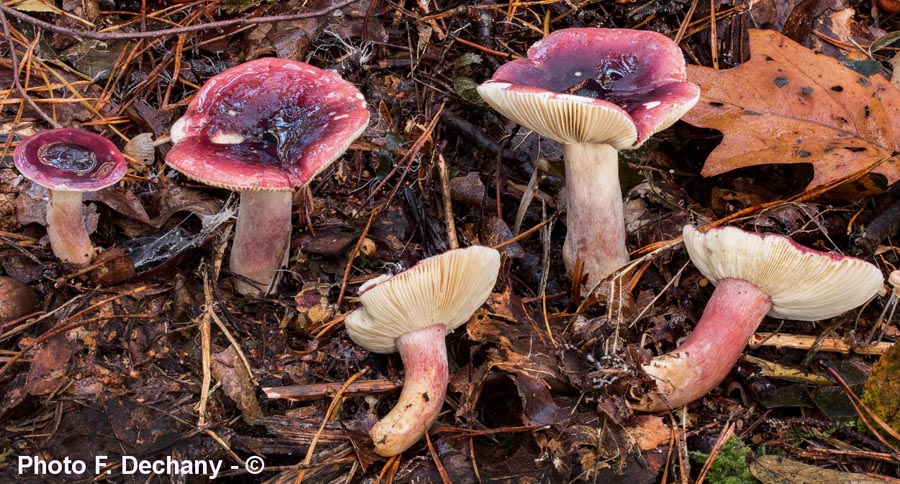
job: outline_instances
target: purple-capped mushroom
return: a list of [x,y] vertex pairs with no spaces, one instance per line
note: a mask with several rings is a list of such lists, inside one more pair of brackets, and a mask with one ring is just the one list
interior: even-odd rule
[[665,36],[654,32],[619,29],[573,28],[556,31],[531,47],[526,58],[513,61],[501,66],[491,79],[478,87],[478,92],[489,105],[508,118],[564,145],[567,195],[567,234],[563,250],[564,262],[571,277],[578,263],[582,264],[580,273],[587,276],[585,293],[629,260],[624,223],[622,197],[618,176],[618,150],[638,148],[651,135],[670,126],[699,100],[699,87],[686,81],[684,60],[677,45]]
[[79,265],[89,263],[96,253],[84,223],[82,200],[82,192],[96,191],[114,184],[125,174],[127,164],[119,149],[109,140],[93,133],[78,129],[63,128],[46,130],[31,136],[17,145],[14,155],[14,163],[23,176],[48,189],[50,198],[46,219],[48,236],[53,252],[60,260]]
[[319,69],[301,62],[276,58],[262,58],[233,67],[209,79],[195,96],[184,115],[172,126],[171,137],[174,145],[166,157],[166,163],[190,178],[214,186],[240,191],[241,199],[229,264],[232,272],[239,276],[234,285],[241,294],[262,295],[271,293],[279,282],[278,271],[287,262],[291,229],[292,194],[337,159],[364,130],[370,118],[364,98],[354,85],[342,79],[336,72]]

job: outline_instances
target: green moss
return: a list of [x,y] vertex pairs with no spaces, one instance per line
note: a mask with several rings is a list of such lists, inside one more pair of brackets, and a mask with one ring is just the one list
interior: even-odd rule
[[[732,436],[725,444],[717,456],[708,473],[705,482],[712,484],[761,484],[758,480],[753,477],[750,471],[749,462],[754,453],[737,436]],[[702,466],[708,458],[708,454],[693,451],[689,453],[691,459]]]

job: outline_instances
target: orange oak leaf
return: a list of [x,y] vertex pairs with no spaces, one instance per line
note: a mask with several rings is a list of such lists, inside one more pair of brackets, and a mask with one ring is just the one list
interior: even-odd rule
[[702,171],[702,176],[713,176],[739,168],[764,164],[811,163],[814,168],[814,177],[807,189],[818,187],[843,178],[888,158],[872,171],[886,177],[889,184],[900,179],[900,91],[880,75],[865,76],[849,69],[833,58],[814,52],[772,30],[749,30],[751,59],[738,67],[725,70],[689,66],[687,78],[701,86],[701,98],[696,106],[681,119],[696,126],[717,129],[723,133],[723,141],[708,157]]

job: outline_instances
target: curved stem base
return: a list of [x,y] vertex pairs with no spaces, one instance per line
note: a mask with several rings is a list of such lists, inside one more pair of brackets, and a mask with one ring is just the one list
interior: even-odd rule
[[438,324],[397,338],[396,343],[403,362],[405,373],[404,385],[398,400],[393,409],[370,430],[370,435],[375,445],[375,453],[388,457],[402,453],[418,441],[432,424],[438,415],[443,403],[449,378],[445,337],[445,325]]
[[573,278],[578,262],[581,262],[581,274],[588,276],[582,287],[582,294],[588,294],[597,283],[628,262],[629,256],[626,246],[622,195],[618,175],[618,152],[609,145],[586,144],[564,145],[566,173],[567,215],[567,233],[563,248],[563,256],[568,275]]
[[723,381],[739,358],[748,341],[772,306],[770,297],[753,284],[739,279],[721,279],[718,284],[696,327],[684,343],[675,351],[656,357],[642,369],[657,381],[657,392],[646,395],[638,404],[633,405],[634,409],[647,412],[668,411],[685,405],[704,396]]
[[82,198],[82,192],[50,190],[49,195],[49,204],[47,212],[47,233],[53,252],[60,260],[78,265],[89,264],[97,251],[92,245],[84,223]]
[[279,280],[278,271],[287,263],[291,231],[292,191],[242,191],[229,265],[230,270],[241,277],[235,279],[234,286],[239,293],[245,295],[264,296],[274,291]]

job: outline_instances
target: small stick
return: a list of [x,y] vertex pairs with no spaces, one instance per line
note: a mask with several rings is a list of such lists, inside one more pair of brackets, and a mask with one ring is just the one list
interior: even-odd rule
[[491,49],[479,44],[464,39],[459,37],[453,37],[453,40],[462,44],[469,47],[474,48],[483,52],[500,57],[504,59],[512,60],[521,58],[521,56],[507,53]]
[[197,426],[202,427],[206,425],[207,406],[209,395],[212,376],[210,367],[211,361],[211,316],[214,300],[212,296],[208,276],[208,272],[204,270],[205,309],[198,324],[200,332],[201,340],[202,382],[201,386],[200,399],[197,407],[198,419]]
[[453,481],[451,479],[443,465],[438,454],[435,449],[431,441],[428,431],[426,429],[425,436],[426,444],[430,453],[432,457],[433,462],[441,478],[443,484],[452,484]]
[[511,238],[496,244],[491,248],[497,250],[517,242],[520,240],[525,238],[548,224],[553,222],[557,217],[556,213],[549,218],[543,221]]
[[470,438],[480,436],[497,435],[507,433],[530,433],[545,427],[541,425],[527,425],[523,426],[516,426],[500,427],[485,429],[472,429],[442,426],[431,427],[430,432],[434,434],[445,433],[453,434],[453,438]]
[[[348,313],[342,313],[333,318],[329,321],[323,325],[321,329],[316,328],[316,331],[313,338],[320,339],[329,331],[336,326],[344,321]],[[313,333],[312,328],[309,331],[311,335]]]
[[760,373],[762,376],[800,383],[829,386],[833,384],[832,380],[826,377],[813,373],[803,371],[749,355],[742,355],[741,360],[757,365],[761,369]]
[[[274,387],[263,387],[263,391],[269,399],[286,399],[294,401],[308,401],[332,398],[345,383],[318,383],[316,384],[297,385]],[[354,382],[347,386],[342,395],[352,397],[391,392],[399,390],[402,385],[386,379]]]
[[678,31],[673,39],[674,43],[679,44],[683,38],[686,30],[691,21],[691,20],[700,0],[693,0],[693,1],[686,14],[684,19],[681,24]]
[[103,261],[97,262],[89,265],[72,273],[67,274],[60,277],[55,280],[57,286],[64,284],[67,280],[76,278],[88,273],[92,272],[97,269],[102,267],[107,264],[110,260],[105,260]]
[[366,225],[357,241],[357,242],[348,258],[348,260],[342,279],[341,287],[338,299],[336,303],[336,307],[340,307],[344,299],[346,289],[353,263],[359,253],[360,248],[368,233],[375,218],[379,212],[378,206],[371,213]]
[[[786,348],[808,350],[817,344],[818,337],[810,335],[802,335],[780,334],[759,332],[752,336],[748,344],[752,349],[761,346],[771,346],[779,348]],[[847,354],[878,355],[884,354],[894,343],[882,342],[869,346],[861,345],[851,345],[837,337],[826,337],[819,342],[817,350]]]
[[[200,400],[197,407],[198,417],[198,428],[207,425],[207,407],[212,379],[211,368],[211,320],[215,310],[216,302],[213,292],[211,281],[218,278],[221,262],[224,255],[224,249],[228,234],[227,232],[219,234],[219,239],[213,247],[213,256],[207,271],[203,271],[203,277],[205,298],[204,311],[199,322],[201,341],[202,381]],[[236,351],[241,354],[239,346]]]
[[733,422],[729,421],[724,426],[712,448],[702,468],[696,481],[696,484],[702,484],[706,477],[712,465],[718,456],[724,446],[734,433],[735,425]]
[[442,154],[438,153],[438,160],[439,174],[441,183],[444,213],[448,240],[448,245],[451,250],[460,248],[457,236],[451,200],[449,181],[449,176],[447,164]]

